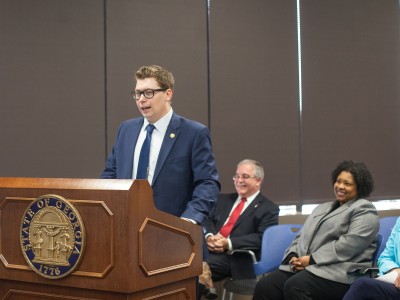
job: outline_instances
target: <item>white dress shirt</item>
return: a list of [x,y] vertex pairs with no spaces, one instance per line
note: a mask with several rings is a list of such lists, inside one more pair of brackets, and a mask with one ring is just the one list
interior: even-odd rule
[[[172,106],[168,113],[156,122],[154,123],[155,129],[153,130],[150,147],[149,165],[148,178],[150,185],[152,184],[154,173],[156,167],[157,161],[163,140],[169,124],[172,117],[173,111]],[[135,147],[133,163],[133,171],[132,178],[136,179],[137,170],[141,148],[144,141],[146,137],[146,128],[149,123],[145,117],[144,122],[142,127]]]

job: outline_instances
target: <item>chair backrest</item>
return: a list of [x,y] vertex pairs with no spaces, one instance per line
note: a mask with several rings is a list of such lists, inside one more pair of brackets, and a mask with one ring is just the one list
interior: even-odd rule
[[282,261],[285,250],[287,249],[293,240],[300,231],[302,227],[302,224],[279,224],[267,228],[263,235],[261,249],[261,257],[259,261],[253,265],[254,269],[255,275],[258,275],[270,272],[278,268]]
[[[378,233],[377,236],[377,247],[373,256],[372,261],[372,267],[376,266],[377,260],[381,252],[383,251],[384,247],[383,241],[383,237],[382,235]],[[382,247],[382,251],[381,249]]]
[[389,216],[387,217],[383,217],[379,219],[380,227],[378,234],[382,236],[382,241],[380,246],[376,255],[376,259],[379,258],[380,254],[382,253],[386,246],[386,243],[391,234],[391,232],[398,218],[398,216]]

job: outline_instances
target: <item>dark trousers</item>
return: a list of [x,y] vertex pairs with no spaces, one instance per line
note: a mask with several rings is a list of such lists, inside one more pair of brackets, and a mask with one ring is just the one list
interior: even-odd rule
[[210,252],[206,262],[209,264],[212,275],[212,280],[215,282],[219,281],[227,277],[231,277],[235,279],[251,279],[256,278],[253,268],[253,263],[250,255],[242,253],[227,254],[227,252],[220,253],[216,253]]
[[367,278],[361,278],[357,280],[353,283],[343,299],[344,300],[374,300],[379,299],[392,300],[396,300],[400,299],[400,289],[396,288],[394,284],[381,281],[371,278],[365,277]]
[[277,270],[264,277],[257,283],[254,294],[253,300],[262,300],[266,299],[271,300],[279,300],[283,299],[288,300],[319,300],[323,299],[334,300],[341,300],[351,285],[328,280],[317,276],[305,270],[297,273],[286,272],[279,270]]

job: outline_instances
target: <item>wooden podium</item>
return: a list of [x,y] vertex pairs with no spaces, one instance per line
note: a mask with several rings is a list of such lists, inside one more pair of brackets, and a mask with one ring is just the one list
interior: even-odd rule
[[[202,227],[160,211],[155,208],[151,188],[146,180],[74,179],[22,178],[0,178],[0,299],[20,299],[24,300],[49,299],[196,299],[196,278],[202,271]],[[85,246],[80,262],[73,271],[65,277],[56,279],[43,277],[31,268],[21,248],[21,223],[28,207],[39,197],[51,194],[63,197],[80,213],[85,229]]]

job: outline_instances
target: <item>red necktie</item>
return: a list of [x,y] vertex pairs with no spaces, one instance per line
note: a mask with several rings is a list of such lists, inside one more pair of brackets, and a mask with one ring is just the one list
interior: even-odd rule
[[241,199],[241,201],[235,208],[232,212],[226,224],[221,228],[220,233],[222,235],[225,237],[228,237],[235,223],[239,217],[243,209],[245,203],[247,199],[245,197]]

